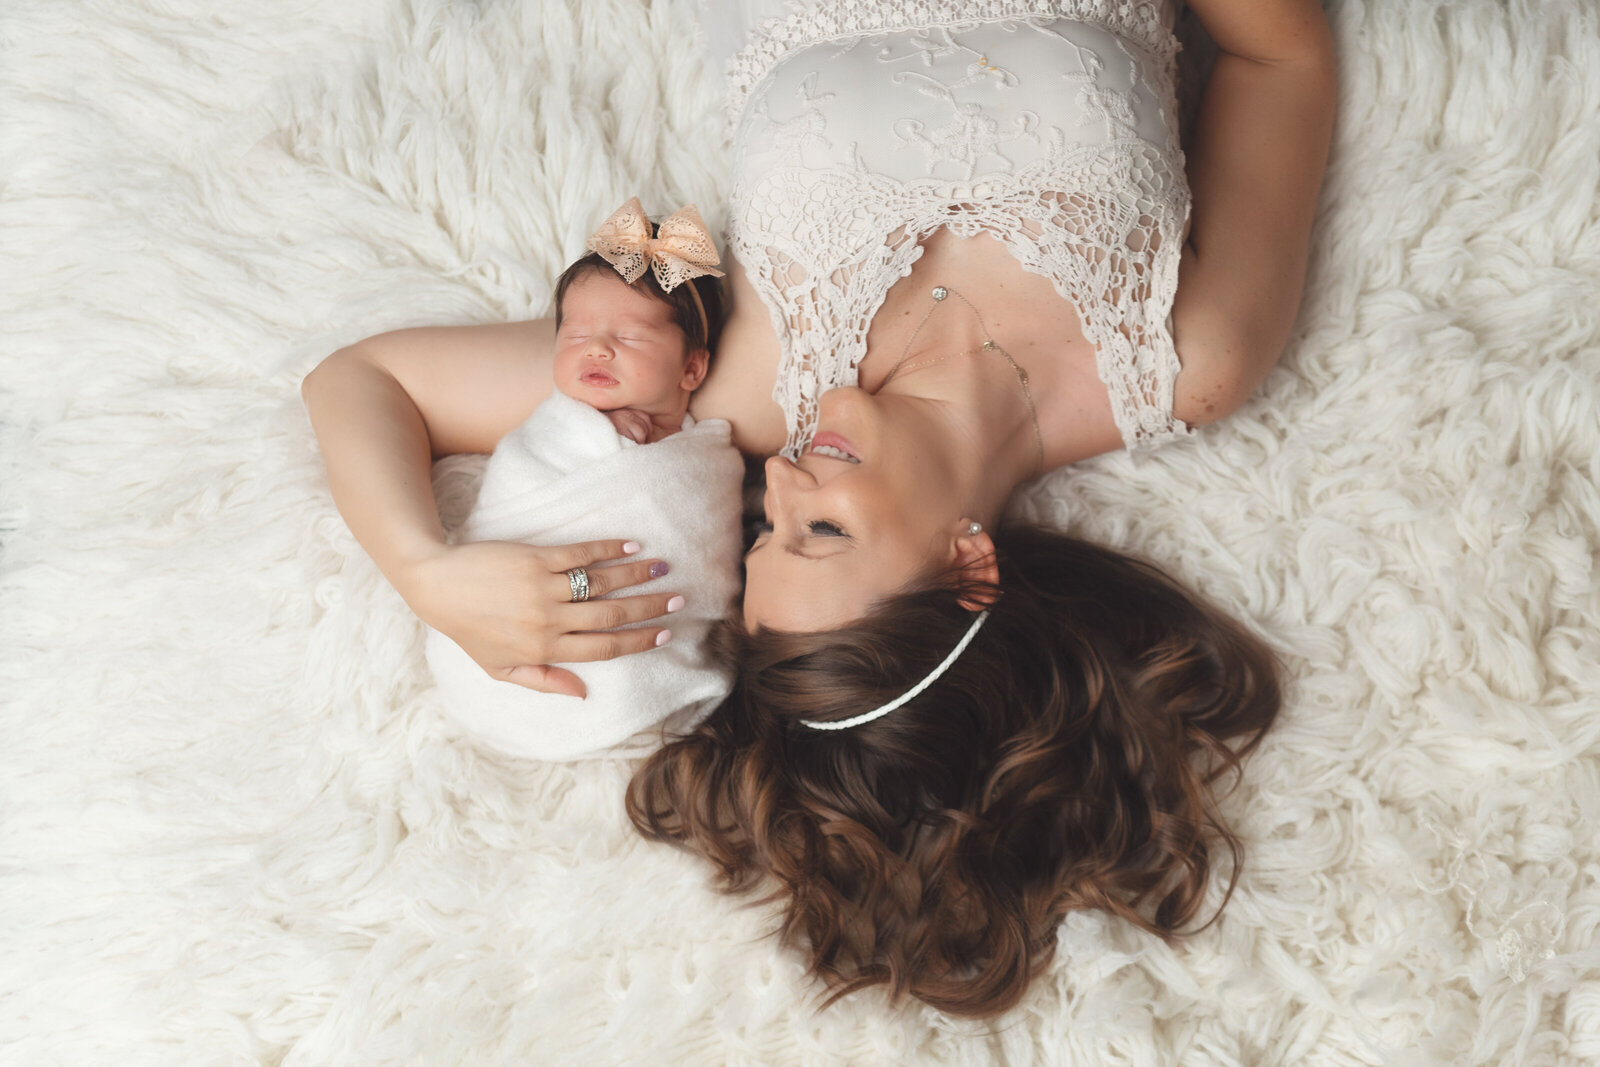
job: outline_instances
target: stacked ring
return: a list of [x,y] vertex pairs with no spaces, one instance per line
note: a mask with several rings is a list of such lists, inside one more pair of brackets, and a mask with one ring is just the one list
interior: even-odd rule
[[590,591],[589,578],[585,569],[579,567],[564,572],[569,580],[571,596],[569,602],[582,602],[589,599]]

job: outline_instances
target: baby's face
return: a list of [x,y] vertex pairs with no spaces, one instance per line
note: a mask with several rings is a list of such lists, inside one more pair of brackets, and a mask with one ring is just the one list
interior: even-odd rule
[[562,392],[603,412],[634,407],[652,414],[682,413],[700,378],[693,361],[686,360],[686,340],[668,305],[631,287],[611,271],[592,271],[576,279],[567,289],[563,300],[561,325],[557,333],[554,364],[555,386]]

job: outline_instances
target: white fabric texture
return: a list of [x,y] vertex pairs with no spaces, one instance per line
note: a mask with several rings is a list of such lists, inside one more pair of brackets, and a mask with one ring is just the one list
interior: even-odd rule
[[[909,273],[926,236],[942,227],[963,238],[985,232],[1003,241],[1025,268],[1043,276],[1076,308],[1126,447],[1140,450],[1187,433],[1171,411],[1179,363],[1169,324],[1189,203],[1174,94],[1173,41],[1161,20],[1166,4],[1075,0],[1046,7],[1030,1],[888,5],[843,0],[810,5],[767,27],[734,63],[734,175],[727,243],[771,313],[783,359],[774,394],[787,420],[786,455],[799,455],[815,431],[819,396],[830,388],[854,385],[872,320],[892,284]],[[1044,9],[1073,17],[1024,17]]]
[[[740,1065],[1585,1067],[1600,1058],[1600,579],[1600,192],[1600,26],[1590,0],[1328,0],[1341,55],[1341,110],[1300,319],[1281,362],[1245,409],[1136,465],[1114,454],[1044,477],[1017,508],[1160,563],[1266,636],[1287,666],[1285,712],[1221,807],[1245,845],[1242,881],[1218,924],[1169,946],[1092,912],[1067,918],[1054,962],[1006,1017],[976,1025],[864,992],[823,1011],[797,957],[769,939],[775,912],[719,897],[702,862],[636,837],[619,803],[633,760],[524,761],[487,754],[442,712],[422,654],[424,630],[354,542],[335,510],[296,389],[323,354],[383,329],[547,315],[553,281],[605,214],[635,194],[649,204],[698,203],[715,230],[726,191],[718,84],[692,47],[693,13],[667,0],[346,0],[13,1],[0,6],[0,1016],[0,1062],[34,1067]],[[479,461],[441,464],[438,484],[453,514],[465,513]]]
[[652,652],[604,661],[563,664],[585,682],[586,698],[538,692],[489,676],[452,640],[430,629],[425,651],[445,711],[483,743],[507,754],[538,759],[574,759],[614,747],[641,752],[659,745],[659,725],[674,731],[695,725],[729,690],[731,669],[709,657],[705,640],[712,625],[733,611],[741,585],[741,486],[744,468],[725,421],[685,419],[684,430],[644,446],[619,435],[606,415],[558,391],[498,444],[484,471],[476,503],[457,533],[457,541],[501,540],[553,546],[610,538],[634,538],[652,555],[675,561],[670,574],[610,595],[630,595],[678,589],[689,590],[684,609],[666,618],[673,640]]

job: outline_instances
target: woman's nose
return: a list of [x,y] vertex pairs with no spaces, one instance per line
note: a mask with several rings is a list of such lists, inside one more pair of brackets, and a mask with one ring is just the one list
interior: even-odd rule
[[764,503],[769,520],[774,520],[778,512],[796,491],[803,491],[809,483],[814,485],[808,474],[794,463],[782,456],[773,456],[765,462],[766,488]]
[[814,480],[798,465],[782,456],[773,456],[765,462],[765,473],[769,487],[776,484],[789,488],[806,483],[814,484]]

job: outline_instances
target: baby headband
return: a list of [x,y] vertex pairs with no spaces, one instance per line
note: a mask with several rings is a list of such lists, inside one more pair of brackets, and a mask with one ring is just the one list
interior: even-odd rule
[[825,722],[801,720],[804,726],[819,730],[843,730],[875,720],[899,708],[918,696],[949,669],[971,642],[988,617],[989,611],[985,610],[979,613],[965,634],[948,655],[927,676],[905,693],[884,705],[860,715],[844,720]]
[[[587,247],[609,262],[630,286],[650,268],[662,290],[669,293],[682,283],[703,275],[724,277],[716,267],[720,260],[713,241],[696,207],[688,204],[668,217],[655,233],[638,197],[634,197],[613,213],[587,241]],[[696,288],[691,284],[690,289],[700,316],[703,332],[709,337],[709,326],[703,303]]]

